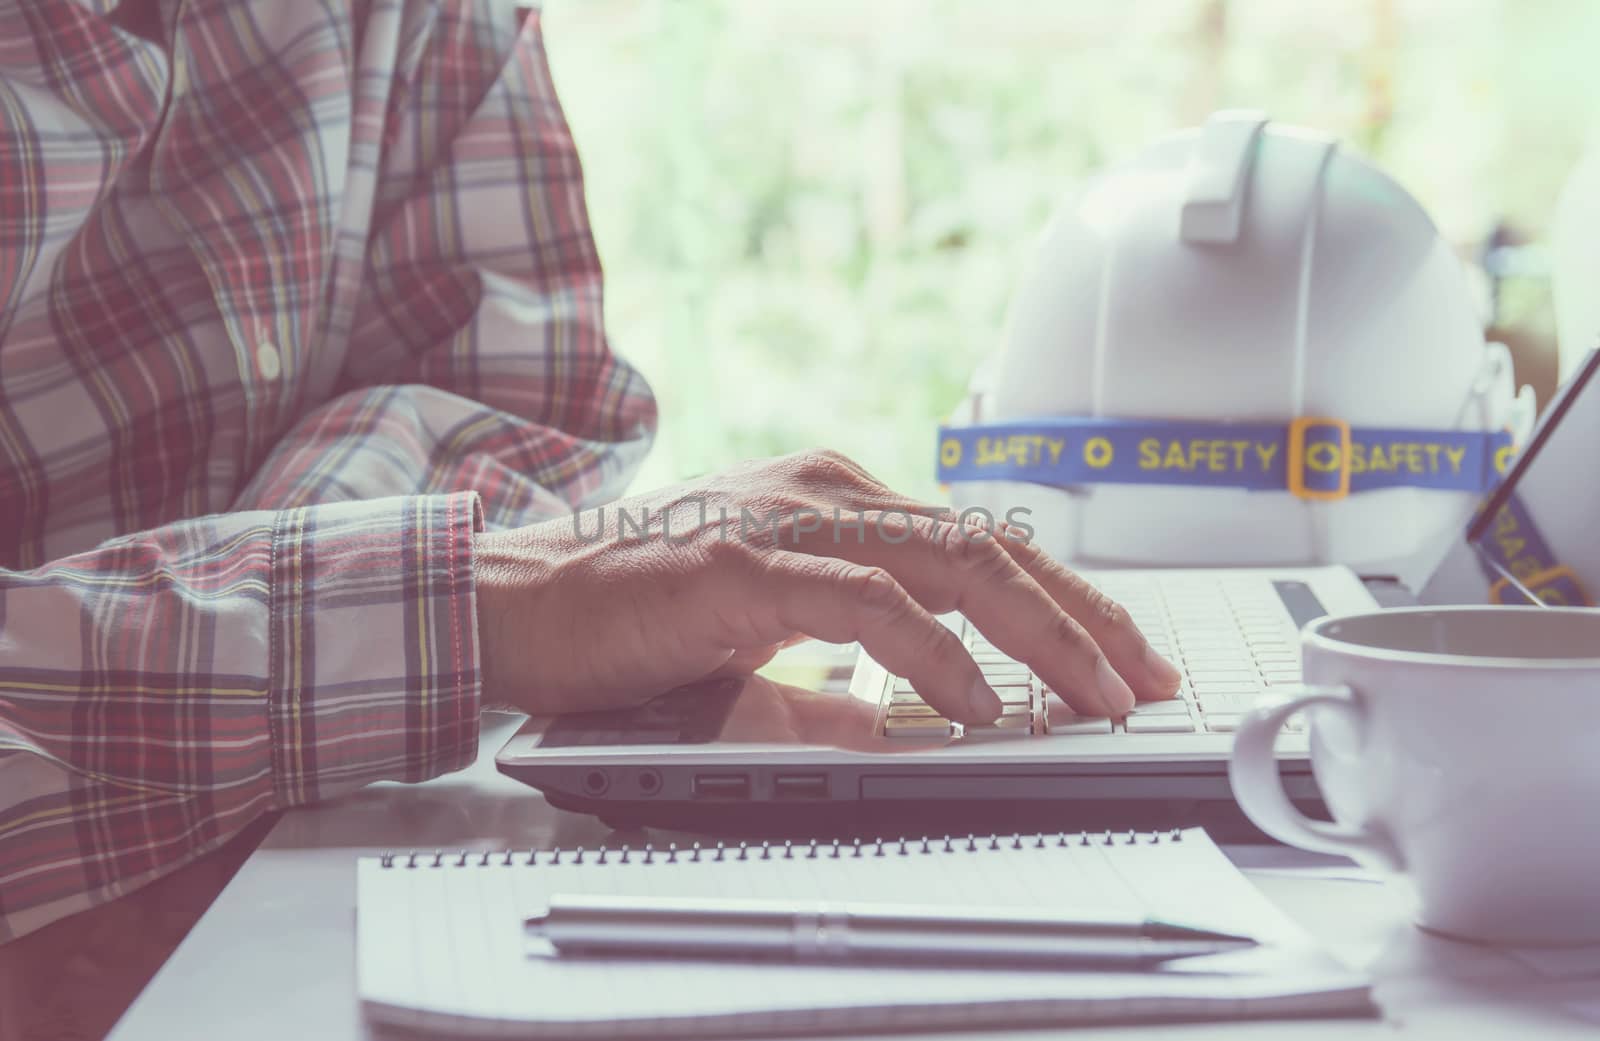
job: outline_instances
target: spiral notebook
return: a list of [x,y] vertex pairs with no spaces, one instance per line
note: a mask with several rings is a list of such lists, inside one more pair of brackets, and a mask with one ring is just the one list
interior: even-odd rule
[[[372,1023],[460,1037],[588,1036],[653,1038],[1186,1019],[1372,1014],[1368,981],[1330,959],[1250,885],[1201,830],[1158,834],[1001,836],[857,843],[716,844],[623,850],[453,851],[365,858],[358,865],[358,975],[364,1010]],[[1254,936],[1262,946],[1136,972],[882,967],[629,958],[560,959],[543,941],[527,939],[522,922],[542,910],[553,893],[708,896],[1061,907],[1147,913]]]

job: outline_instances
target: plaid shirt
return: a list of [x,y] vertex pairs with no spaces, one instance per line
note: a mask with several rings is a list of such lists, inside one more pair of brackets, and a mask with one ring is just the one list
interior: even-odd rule
[[585,210],[578,159],[549,77],[536,13],[470,0],[0,0],[0,942],[140,886],[215,847],[266,810],[313,801],[377,779],[418,780],[468,764],[476,750],[479,692],[471,537],[475,529],[558,515],[616,493],[649,444],[656,417],[648,386],[609,352],[602,325],[601,274]]

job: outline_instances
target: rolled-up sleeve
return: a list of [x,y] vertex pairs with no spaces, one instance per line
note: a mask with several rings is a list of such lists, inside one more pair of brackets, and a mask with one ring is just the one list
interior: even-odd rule
[[469,764],[476,752],[479,702],[475,608],[470,560],[473,533],[482,525],[474,493],[394,498],[203,518],[120,539],[31,572],[0,572],[0,942],[61,916],[128,891],[224,842],[262,812],[324,798],[377,779],[419,780]]

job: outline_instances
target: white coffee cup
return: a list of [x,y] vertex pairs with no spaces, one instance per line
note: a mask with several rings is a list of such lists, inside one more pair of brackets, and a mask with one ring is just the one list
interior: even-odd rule
[[[1600,609],[1472,606],[1386,610],[1314,621],[1302,633],[1304,685],[1264,700],[1241,722],[1230,767],[1231,784],[1242,809],[1264,832],[1288,844],[1315,851],[1350,855],[1367,866],[1406,875],[1417,901],[1417,922],[1429,930],[1476,941],[1531,945],[1600,943]],[[1273,756],[1274,739],[1287,720],[1298,711],[1309,721],[1312,768],[1334,822],[1315,821],[1296,810],[1285,795]]]

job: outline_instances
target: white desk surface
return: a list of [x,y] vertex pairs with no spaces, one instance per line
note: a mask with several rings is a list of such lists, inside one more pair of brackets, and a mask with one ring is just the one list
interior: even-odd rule
[[[389,849],[482,848],[599,844],[609,832],[597,819],[554,810],[531,790],[496,773],[491,760],[520,717],[488,716],[484,727],[483,752],[474,768],[421,785],[378,785],[319,807],[287,813],[113,1030],[110,1041],[257,1041],[367,1038],[354,982],[355,857]],[[1340,956],[1375,973],[1382,1020],[1283,1021],[1072,1030],[1074,1039],[1153,1034],[1189,1039],[1394,1037],[1458,1039],[1465,1037],[1594,1038],[1600,1030],[1600,951],[1581,964],[1541,965],[1521,955],[1452,943],[1425,935],[1405,922],[1395,894],[1330,860],[1276,847],[1228,847],[1228,851],[1264,892]],[[941,1041],[971,1036],[941,1032]],[[1043,1036],[1051,1031],[1027,1031],[1018,1036]]]

